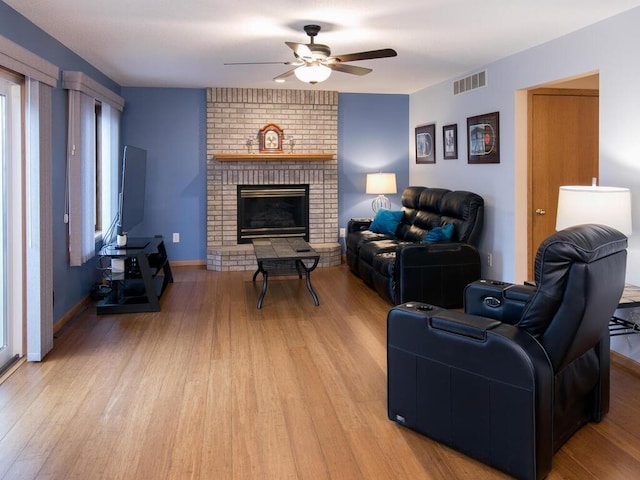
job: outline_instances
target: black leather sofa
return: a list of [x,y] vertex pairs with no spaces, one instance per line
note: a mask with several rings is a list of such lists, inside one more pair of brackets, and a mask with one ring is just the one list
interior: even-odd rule
[[551,471],[553,454],[585,423],[602,419],[609,409],[610,383],[610,341],[608,324],[623,292],[625,278],[627,237],[615,230],[601,225],[580,225],[554,233],[540,245],[535,261],[535,285],[522,285],[486,280],[475,281],[465,290],[465,313],[416,302],[407,303],[390,309],[387,322],[388,415],[391,419],[518,478],[540,480]]
[[[467,284],[481,277],[481,263],[477,247],[482,229],[484,208],[484,199],[475,193],[417,186],[409,186],[402,192],[402,217],[394,234],[376,233],[370,230],[371,219],[354,219],[349,222],[346,240],[346,258],[350,270],[392,304],[396,305],[410,301],[419,301],[449,308],[461,307],[463,302],[463,290]],[[421,242],[428,232],[448,224],[454,225],[451,240],[434,242]]]

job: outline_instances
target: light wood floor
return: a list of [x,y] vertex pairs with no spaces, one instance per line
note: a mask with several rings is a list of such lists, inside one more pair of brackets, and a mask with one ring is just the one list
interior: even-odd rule
[[[315,270],[312,279],[321,303],[316,308],[302,281],[294,277],[273,279],[260,311],[255,308],[259,285],[251,282],[252,272],[216,273],[197,268],[174,268],[176,283],[166,292],[160,313],[96,317],[94,309],[85,310],[58,333],[54,349],[42,363],[26,363],[0,386],[0,478],[5,479],[286,479],[499,479],[508,477],[431,440],[389,421],[386,416],[386,316],[389,306],[343,266]],[[640,367],[613,362],[611,411],[602,423],[586,425],[556,454],[550,479],[635,479],[640,477]]]

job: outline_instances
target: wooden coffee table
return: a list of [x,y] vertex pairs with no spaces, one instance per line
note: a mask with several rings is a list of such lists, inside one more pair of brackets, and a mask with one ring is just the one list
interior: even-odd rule
[[259,272],[263,277],[262,289],[257,302],[257,308],[260,309],[267,289],[269,275],[275,276],[296,275],[301,279],[304,272],[307,288],[314,300],[315,306],[319,306],[319,300],[311,284],[310,274],[317,266],[320,256],[307,242],[300,238],[293,237],[289,238],[272,238],[256,239],[252,241],[258,267],[253,276],[254,282]]

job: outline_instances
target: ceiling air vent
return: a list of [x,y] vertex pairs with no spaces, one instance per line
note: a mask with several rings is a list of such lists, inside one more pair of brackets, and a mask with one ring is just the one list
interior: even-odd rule
[[485,87],[487,84],[487,75],[486,71],[481,71],[455,81],[454,80],[453,85],[454,95],[458,95],[475,89]]

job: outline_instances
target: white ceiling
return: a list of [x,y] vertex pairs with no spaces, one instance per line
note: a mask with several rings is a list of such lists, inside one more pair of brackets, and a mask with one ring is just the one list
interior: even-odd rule
[[[380,93],[409,93],[480,68],[488,63],[571,32],[639,5],[639,0],[250,0],[2,0],[122,86],[161,87],[317,88],[345,92]],[[310,22],[323,27],[315,42],[330,45],[333,55],[393,47],[398,53],[398,57],[355,62],[351,64],[374,69],[365,77],[334,72],[328,80],[314,87],[301,83],[293,75],[283,84],[273,82],[272,78],[291,68],[285,65],[259,65],[225,66],[226,62],[289,61],[295,58],[284,42],[309,43],[302,27]]]

